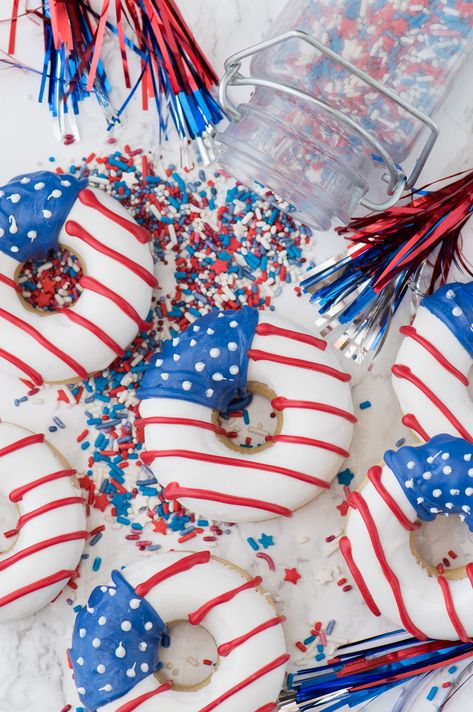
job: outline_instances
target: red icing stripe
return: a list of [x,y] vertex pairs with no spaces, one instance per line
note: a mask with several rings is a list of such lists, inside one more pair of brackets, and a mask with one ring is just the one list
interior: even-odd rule
[[339,545],[340,550],[347,564],[355,582],[367,605],[370,610],[374,615],[379,617],[381,614],[368,588],[360,571],[353,558],[352,554],[351,543],[348,537],[345,536],[340,538]]
[[95,278],[88,276],[83,276],[80,280],[79,284],[84,289],[88,289],[93,292],[110,300],[137,325],[140,331],[146,331],[151,327],[151,322],[147,322],[141,318],[131,304],[118,294],[99,282]]
[[411,620],[404,603],[401,589],[398,578],[389,565],[384,552],[375,523],[372,517],[370,510],[360,492],[352,492],[349,496],[348,501],[351,506],[359,511],[367,529],[372,545],[385,577],[391,588],[396,602],[402,623],[405,629],[420,640],[426,640],[427,638],[424,633],[417,628]]
[[76,474],[76,470],[62,470],[46,475],[24,485],[13,490],[12,491],[9,496],[10,501],[15,503],[22,500],[24,495],[33,489],[46,483],[66,477],[71,477]]
[[424,440],[427,442],[429,439],[427,432],[423,429],[415,415],[411,413],[409,413],[402,417],[402,422],[404,425],[412,430]]
[[279,327],[266,323],[259,323],[256,329],[256,334],[263,336],[279,336],[287,338],[313,346],[320,350],[325,351],[328,342],[309,334]]
[[32,434],[10,444],[0,449],[0,457],[8,455],[16,451],[24,448],[34,444],[43,443],[45,438],[43,434]]
[[279,411],[282,411],[287,408],[297,408],[325,412],[332,415],[340,417],[347,420],[352,423],[356,423],[357,419],[355,415],[349,412],[331,405],[312,401],[298,400],[293,400],[282,397],[277,397],[272,400],[271,404],[273,408]]
[[135,427],[144,427],[155,424],[160,424],[181,425],[202,428],[216,433],[217,434],[225,435],[226,433],[225,429],[218,427],[211,423],[194,419],[160,416],[149,417],[135,420]]
[[76,312],[66,308],[65,309],[58,310],[71,321],[89,331],[93,334],[118,356],[123,356],[125,352],[112,338],[97,325]]
[[24,549],[19,551],[11,556],[0,561],[0,572],[11,566],[33,554],[48,548],[64,543],[77,540],[85,539],[89,536],[87,531],[77,531],[66,534],[57,536],[34,544]]
[[16,291],[18,291],[18,286],[16,282],[10,278],[5,275],[0,273],[0,282],[4,283],[5,285],[10,287]]
[[466,572],[470,582],[473,587],[473,564],[471,563],[470,563],[466,565]]
[[34,369],[22,360],[13,354],[1,348],[0,349],[0,357],[9,362],[26,375],[35,385],[39,386],[43,385],[44,381],[41,375]]
[[322,373],[341,381],[346,382],[352,379],[350,375],[327,365],[300,359],[288,357],[259,350],[251,349],[248,351],[248,355],[252,360],[257,361],[263,360],[273,362]]
[[327,442],[315,439],[300,436],[284,435],[277,435],[275,436],[267,436],[265,440],[277,443],[277,442],[306,445],[329,451],[338,454],[345,458],[349,456],[349,452],[346,450],[334,444]]
[[119,707],[115,712],[132,712],[135,710],[143,703],[159,694],[160,694],[172,688],[172,682],[167,682],[162,685],[154,690],[143,694]]
[[147,595],[152,589],[163,581],[173,576],[191,569],[196,565],[209,563],[210,557],[210,551],[202,551],[191,555],[179,560],[166,568],[158,572],[148,579],[140,584],[135,588],[136,594],[142,597]]
[[79,376],[83,379],[87,378],[87,371],[70,356],[57,347],[49,341],[34,327],[25,321],[1,308],[0,309],[0,316],[35,339],[40,345],[66,364]]
[[404,365],[396,364],[392,366],[392,372],[395,376],[409,381],[421,391],[438,409],[452,425],[464,439],[473,442],[473,436],[469,434],[456,417],[427,385],[411,371],[409,367]]
[[75,221],[68,220],[66,223],[66,232],[71,236],[81,240],[97,251],[118,262],[136,275],[151,287],[157,287],[157,281],[152,273],[147,270],[141,265],[115,250],[100,242]]
[[420,524],[417,522],[412,523],[404,513],[399,505],[384,486],[381,480],[382,476],[382,468],[379,466],[374,466],[368,470],[368,478],[391,511],[405,529],[409,531],[413,531],[419,528]]
[[97,197],[94,192],[86,188],[81,191],[78,196],[81,203],[86,206],[96,210],[129,232],[142,244],[146,244],[150,241],[151,237],[149,233],[135,222],[134,221],[115,213],[115,212],[102,204]]
[[418,333],[414,327],[406,325],[400,328],[400,333],[412,339],[430,353],[439,364],[467,387],[469,384],[468,378],[460,371],[429,341],[425,337]]
[[450,620],[459,639],[463,642],[470,642],[471,640],[468,636],[456,612],[449,585],[447,580],[444,576],[440,575],[438,577],[438,582],[442,591],[446,609]]
[[243,468],[250,468],[279,474],[303,481],[313,485],[325,488],[330,488],[330,484],[316,477],[285,468],[274,465],[236,458],[215,455],[193,451],[183,450],[150,450],[142,454],[141,459],[146,465],[150,464],[156,459],[162,457],[180,457],[188,459]]
[[262,578],[258,576],[253,579],[248,581],[247,581],[238,587],[234,588],[209,600],[198,609],[188,615],[188,620],[191,625],[199,625],[212,609],[219,605],[233,600],[238,594],[247,590],[250,590],[258,586],[262,583]]
[[213,710],[229,698],[262,677],[285,664],[290,659],[290,655],[285,654],[280,656],[271,662],[257,670],[239,683],[225,692],[216,699],[198,711],[199,712],[210,712]]
[[217,649],[218,656],[227,657],[233,650],[237,648],[248,640],[262,632],[275,626],[280,624],[285,620],[285,616],[276,616],[259,625],[248,632],[226,643],[221,644]]
[[276,712],[278,708],[277,704],[273,702],[270,702],[258,708],[255,712]]
[[252,499],[230,495],[225,493],[194,488],[183,488],[176,482],[171,482],[165,489],[164,496],[169,499],[192,498],[214,501],[237,506],[244,506],[270,512],[280,516],[292,517],[292,511],[282,506],[261,500]]
[[26,524],[33,519],[46,513],[63,507],[78,504],[84,504],[84,501],[82,497],[78,496],[79,497],[72,497],[64,498],[52,501],[42,506],[23,515],[18,519],[17,526],[17,530],[19,530]]
[[0,598],[0,607],[2,607],[29,594],[53,585],[61,581],[66,581],[76,575],[76,571],[72,570],[61,570],[46,577],[39,579],[34,582],[5,595]]

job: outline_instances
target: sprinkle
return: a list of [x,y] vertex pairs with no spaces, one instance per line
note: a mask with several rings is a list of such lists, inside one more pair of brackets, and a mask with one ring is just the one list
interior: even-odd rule
[[438,691],[438,687],[437,686],[433,686],[430,690],[426,698],[428,701],[432,701],[435,697]]
[[262,552],[258,552],[255,557],[259,558],[264,559],[267,563],[270,570],[273,571],[275,570],[275,565],[273,559],[267,554]]
[[254,551],[258,551],[259,550],[259,546],[258,544],[253,537],[249,537],[248,536],[247,541],[250,546]]
[[359,404],[359,408],[362,410],[370,408],[372,404],[371,403],[371,402],[367,400],[368,401],[364,401]]

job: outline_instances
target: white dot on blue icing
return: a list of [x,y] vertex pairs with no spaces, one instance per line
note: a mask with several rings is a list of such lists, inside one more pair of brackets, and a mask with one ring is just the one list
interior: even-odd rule
[[121,627],[120,625],[122,631],[127,632],[131,630],[132,626],[131,622],[127,620],[126,620],[121,623]]

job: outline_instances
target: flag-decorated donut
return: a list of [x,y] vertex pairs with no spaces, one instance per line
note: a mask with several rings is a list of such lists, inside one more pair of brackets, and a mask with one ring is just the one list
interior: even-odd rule
[[350,494],[348,501],[351,506],[345,536],[340,541],[340,547],[355,580],[368,606],[375,615],[384,615],[419,639],[428,638],[467,641],[473,637],[473,563],[468,563],[465,567],[440,571],[418,557],[411,538],[412,532],[424,522],[433,520],[440,515],[458,515],[473,532],[473,444],[463,439],[444,434],[435,436],[425,444],[417,447],[407,446],[385,453],[385,465],[370,468],[366,482],[359,490]]
[[424,440],[440,433],[448,433],[473,441],[473,406],[468,389],[470,371],[473,364],[473,281],[466,284],[456,283],[447,284],[430,296],[424,298],[412,325],[401,326],[401,332],[405,337],[392,368],[394,388],[404,415],[403,422]]
[[[165,343],[162,350],[153,357],[138,394],[141,399],[139,424],[144,428],[146,451],[141,459],[151,466],[160,482],[166,486],[165,495],[168,499],[178,499],[191,509],[215,519],[226,521],[257,521],[276,516],[288,516],[328,486],[348,454],[355,420],[349,384],[350,376],[342,370],[326,342],[271,314],[245,307],[241,310],[214,311],[199,319],[183,333]],[[250,391],[252,384],[268,396],[278,416],[278,428],[263,446],[247,450],[230,445],[216,422],[215,413],[228,411],[234,401]]]
[[[73,176],[42,171],[15,177],[0,190],[0,368],[31,380],[37,385],[47,382],[59,382],[82,378],[106,367],[118,356],[122,355],[137,333],[147,327],[145,320],[149,312],[152,288],[156,285],[148,233],[137,224],[119,203],[104,193],[87,186],[87,181]],[[82,293],[74,305],[53,313],[47,313],[32,309],[19,296],[17,279],[22,263],[30,259],[43,260],[51,249],[57,249],[59,244],[79,256],[84,275],[81,279]]]
[[[261,577],[252,578],[236,567],[203,551],[198,553],[173,552],[146,559],[112,574],[112,584],[96,588],[76,619],[69,656],[74,672],[74,679],[82,704],[87,712],[147,712],[155,709],[170,712],[210,712],[215,709],[223,712],[272,711],[283,682],[288,655],[286,651],[282,620],[260,587]],[[177,621],[187,621],[192,625],[202,625],[214,639],[217,648],[218,662],[207,683],[198,689],[173,689],[172,682],[160,678],[159,648],[166,633],[165,624]]]
[[15,528],[4,534],[14,542],[0,554],[0,622],[22,618],[38,611],[57,596],[76,572],[87,536],[84,502],[77,483],[74,478],[75,473],[56,452],[45,442],[44,435],[32,433],[14,424],[0,422],[0,495],[15,505],[19,511]]

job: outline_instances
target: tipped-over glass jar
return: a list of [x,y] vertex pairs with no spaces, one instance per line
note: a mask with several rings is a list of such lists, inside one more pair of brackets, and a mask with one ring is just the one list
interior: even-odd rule
[[[263,184],[296,208],[302,221],[325,230],[333,223],[347,223],[360,203],[369,209],[382,210],[396,203],[404,189],[414,185],[439,133],[432,116],[446,97],[453,77],[465,61],[473,46],[473,2],[465,0],[290,0],[275,22],[266,41],[228,58],[220,88],[220,98],[231,119],[225,131],[217,136],[220,147],[219,161],[229,172],[248,185]],[[249,103],[234,107],[228,96],[228,87],[251,85],[257,87]],[[250,77],[244,77],[240,72],[242,60],[251,56]],[[384,195],[378,190],[381,179]]]

